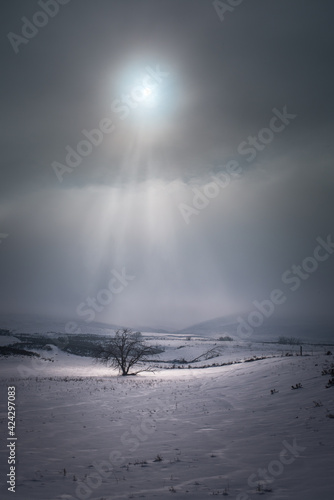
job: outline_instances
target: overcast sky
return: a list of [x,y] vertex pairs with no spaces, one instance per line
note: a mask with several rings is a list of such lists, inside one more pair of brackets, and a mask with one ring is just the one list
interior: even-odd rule
[[[90,320],[88,298],[95,299],[96,321],[180,327],[219,316],[254,311],[254,301],[267,300],[274,289],[280,289],[287,300],[275,308],[275,315],[299,318],[312,316],[334,319],[334,253],[330,245],[333,223],[334,144],[333,109],[334,6],[332,0],[243,0],[235,8],[221,2],[220,9],[208,0],[81,0],[59,1],[5,0],[1,2],[2,120],[0,227],[0,306],[2,312],[31,312]],[[114,282],[118,292],[103,292],[117,272],[133,277],[126,285]],[[319,250],[318,237],[326,243]],[[103,132],[88,133],[100,127]],[[297,272],[293,266],[305,266]]]

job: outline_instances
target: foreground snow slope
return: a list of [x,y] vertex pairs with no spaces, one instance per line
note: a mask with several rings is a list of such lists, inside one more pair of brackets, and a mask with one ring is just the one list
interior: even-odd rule
[[[279,357],[221,367],[201,369],[166,370],[125,378],[92,364],[90,360],[59,353],[63,377],[57,367],[58,360],[48,363],[48,373],[37,373],[35,378],[6,377],[1,380],[1,426],[2,430],[1,467],[1,498],[22,500],[89,499],[93,500],[182,498],[199,499],[228,492],[227,498],[242,500],[257,498],[260,493],[273,500],[315,500],[329,500],[333,498],[334,419],[327,416],[334,413],[334,387],[325,388],[329,377],[321,375],[323,367],[333,362],[333,357],[318,353],[312,356]],[[8,466],[5,445],[7,422],[5,400],[7,385],[15,385],[17,389],[17,437],[18,471],[15,497],[6,490],[5,477]],[[302,389],[292,390],[290,385],[302,384]],[[14,360],[7,359],[8,367]]]

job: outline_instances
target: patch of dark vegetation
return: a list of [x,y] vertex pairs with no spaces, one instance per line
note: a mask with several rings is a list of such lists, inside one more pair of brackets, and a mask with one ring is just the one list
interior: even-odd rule
[[326,366],[322,371],[322,375],[324,376],[325,375],[330,375],[334,376],[334,364],[332,363],[330,367]]
[[10,330],[6,329],[0,329],[0,336],[11,336],[12,334],[12,332]]
[[302,343],[300,338],[290,337],[280,336],[278,340],[279,345],[280,344],[289,345],[301,345]]
[[[266,359],[269,357],[267,356],[262,356],[260,357],[254,356],[251,358],[245,359],[244,362],[252,362],[260,360]],[[268,356],[271,357],[273,356]]]
[[[214,367],[226,366],[234,364],[239,364],[243,362],[239,361],[230,361],[232,362],[216,363],[208,364],[200,366],[190,366],[189,362],[188,364],[187,362],[187,368],[190,369],[203,369],[207,368]],[[158,366],[159,368],[168,369],[185,369],[185,366],[183,365],[176,366],[176,364],[171,365],[173,366]],[[165,363],[169,363],[171,362],[167,362]],[[159,362],[162,363],[162,361]]]
[[9,356],[24,356],[35,357],[39,357],[41,356],[37,353],[20,348],[18,348],[11,346],[0,346],[0,356],[8,357]]
[[98,340],[95,336],[91,335],[75,335],[74,338],[69,337],[66,345],[61,349],[65,352],[75,355],[85,357],[93,357],[96,352]]
[[334,378],[332,378],[328,380],[328,382],[325,387],[328,388],[333,387],[334,385]]
[[180,360],[176,359],[172,360],[172,363],[175,364],[188,364],[188,361],[184,358],[183,358],[179,359]]

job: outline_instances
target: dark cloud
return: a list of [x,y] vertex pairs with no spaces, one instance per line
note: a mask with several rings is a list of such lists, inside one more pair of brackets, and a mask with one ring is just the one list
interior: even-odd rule
[[[325,238],[332,232],[333,188],[333,20],[334,8],[330,0],[318,3],[306,0],[244,1],[221,22],[211,2],[197,0],[124,2],[72,0],[59,8],[59,12],[15,54],[6,33],[21,33],[23,15],[31,20],[40,7],[36,1],[2,2],[1,31],[1,53],[5,70],[2,85],[2,161],[1,174],[0,233],[8,233],[8,238],[0,240],[1,298],[2,310],[46,312],[76,316],[76,306],[106,287],[112,270],[125,268],[136,277],[99,315],[100,320],[182,326],[209,318],[251,309],[253,301],[268,297],[273,288],[282,287],[281,274],[313,254],[317,237]],[[280,309],[282,315],[332,317],[334,256],[329,256],[301,285]],[[137,106],[123,121],[111,108],[113,100],[121,100],[146,73],[148,67],[170,74],[157,85],[158,105],[154,107]],[[54,161],[65,164],[66,147],[75,148],[85,137],[81,130],[95,130],[106,117],[116,126],[80,163],[59,182],[51,165]],[[219,194],[185,221],[179,204],[192,205],[196,190],[203,191],[214,175],[222,175],[231,159],[237,161],[242,173],[225,187],[219,186]],[[294,119],[257,151],[252,161],[240,151],[240,144],[270,126],[274,108],[282,113],[285,106]]]

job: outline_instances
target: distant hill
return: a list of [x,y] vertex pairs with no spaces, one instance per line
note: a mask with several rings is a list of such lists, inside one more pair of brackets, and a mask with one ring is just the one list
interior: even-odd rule
[[188,334],[192,334],[190,333],[201,335],[221,333],[228,332],[236,329],[237,323],[236,319],[236,315],[229,315],[216,318],[195,324],[180,330],[176,333]]
[[173,332],[160,328],[156,328],[148,326],[139,326],[141,327],[130,328],[134,331],[137,331],[151,333],[159,333],[166,334],[173,333]]
[[98,334],[112,332],[122,327],[121,325],[110,324],[99,322],[92,322],[88,323],[82,320],[74,318],[64,319],[45,317],[35,315],[23,314],[13,314],[3,315],[0,315],[0,328],[9,329],[13,334],[18,333],[27,333],[31,334],[36,333],[55,333],[65,335],[65,326],[68,321],[75,322],[81,333]]
[[[149,326],[130,327],[134,331],[152,333],[186,335],[197,335],[205,337],[229,336],[236,340],[263,341],[277,341],[280,336],[295,337],[299,338],[304,342],[334,344],[334,322],[330,323],[323,321],[301,319],[297,320],[289,320],[275,317],[265,318],[261,326],[253,328],[253,332],[248,336],[238,336],[238,330],[239,324],[237,320],[239,313],[215,318],[189,326],[180,330],[175,330],[164,328],[156,328]],[[100,335],[111,334],[126,325],[109,324],[101,322],[93,322],[89,323],[75,318],[63,320],[31,315],[0,315],[0,329],[8,329],[13,335],[21,333],[34,334],[56,334],[65,335],[65,326],[67,321],[74,321],[80,329],[82,334],[93,334]],[[241,318],[247,319],[248,312],[240,314]]]
[[[318,343],[334,343],[334,323],[326,323],[325,321],[311,320],[289,320],[275,317],[265,318],[261,326],[253,328],[253,332],[247,337],[243,337],[238,334],[239,323],[237,320],[239,314],[215,318],[207,321],[192,325],[176,332],[182,334],[207,336],[228,335],[235,339],[265,341],[276,341],[280,336],[295,337],[300,338],[303,342]],[[248,313],[239,315],[246,320]]]

